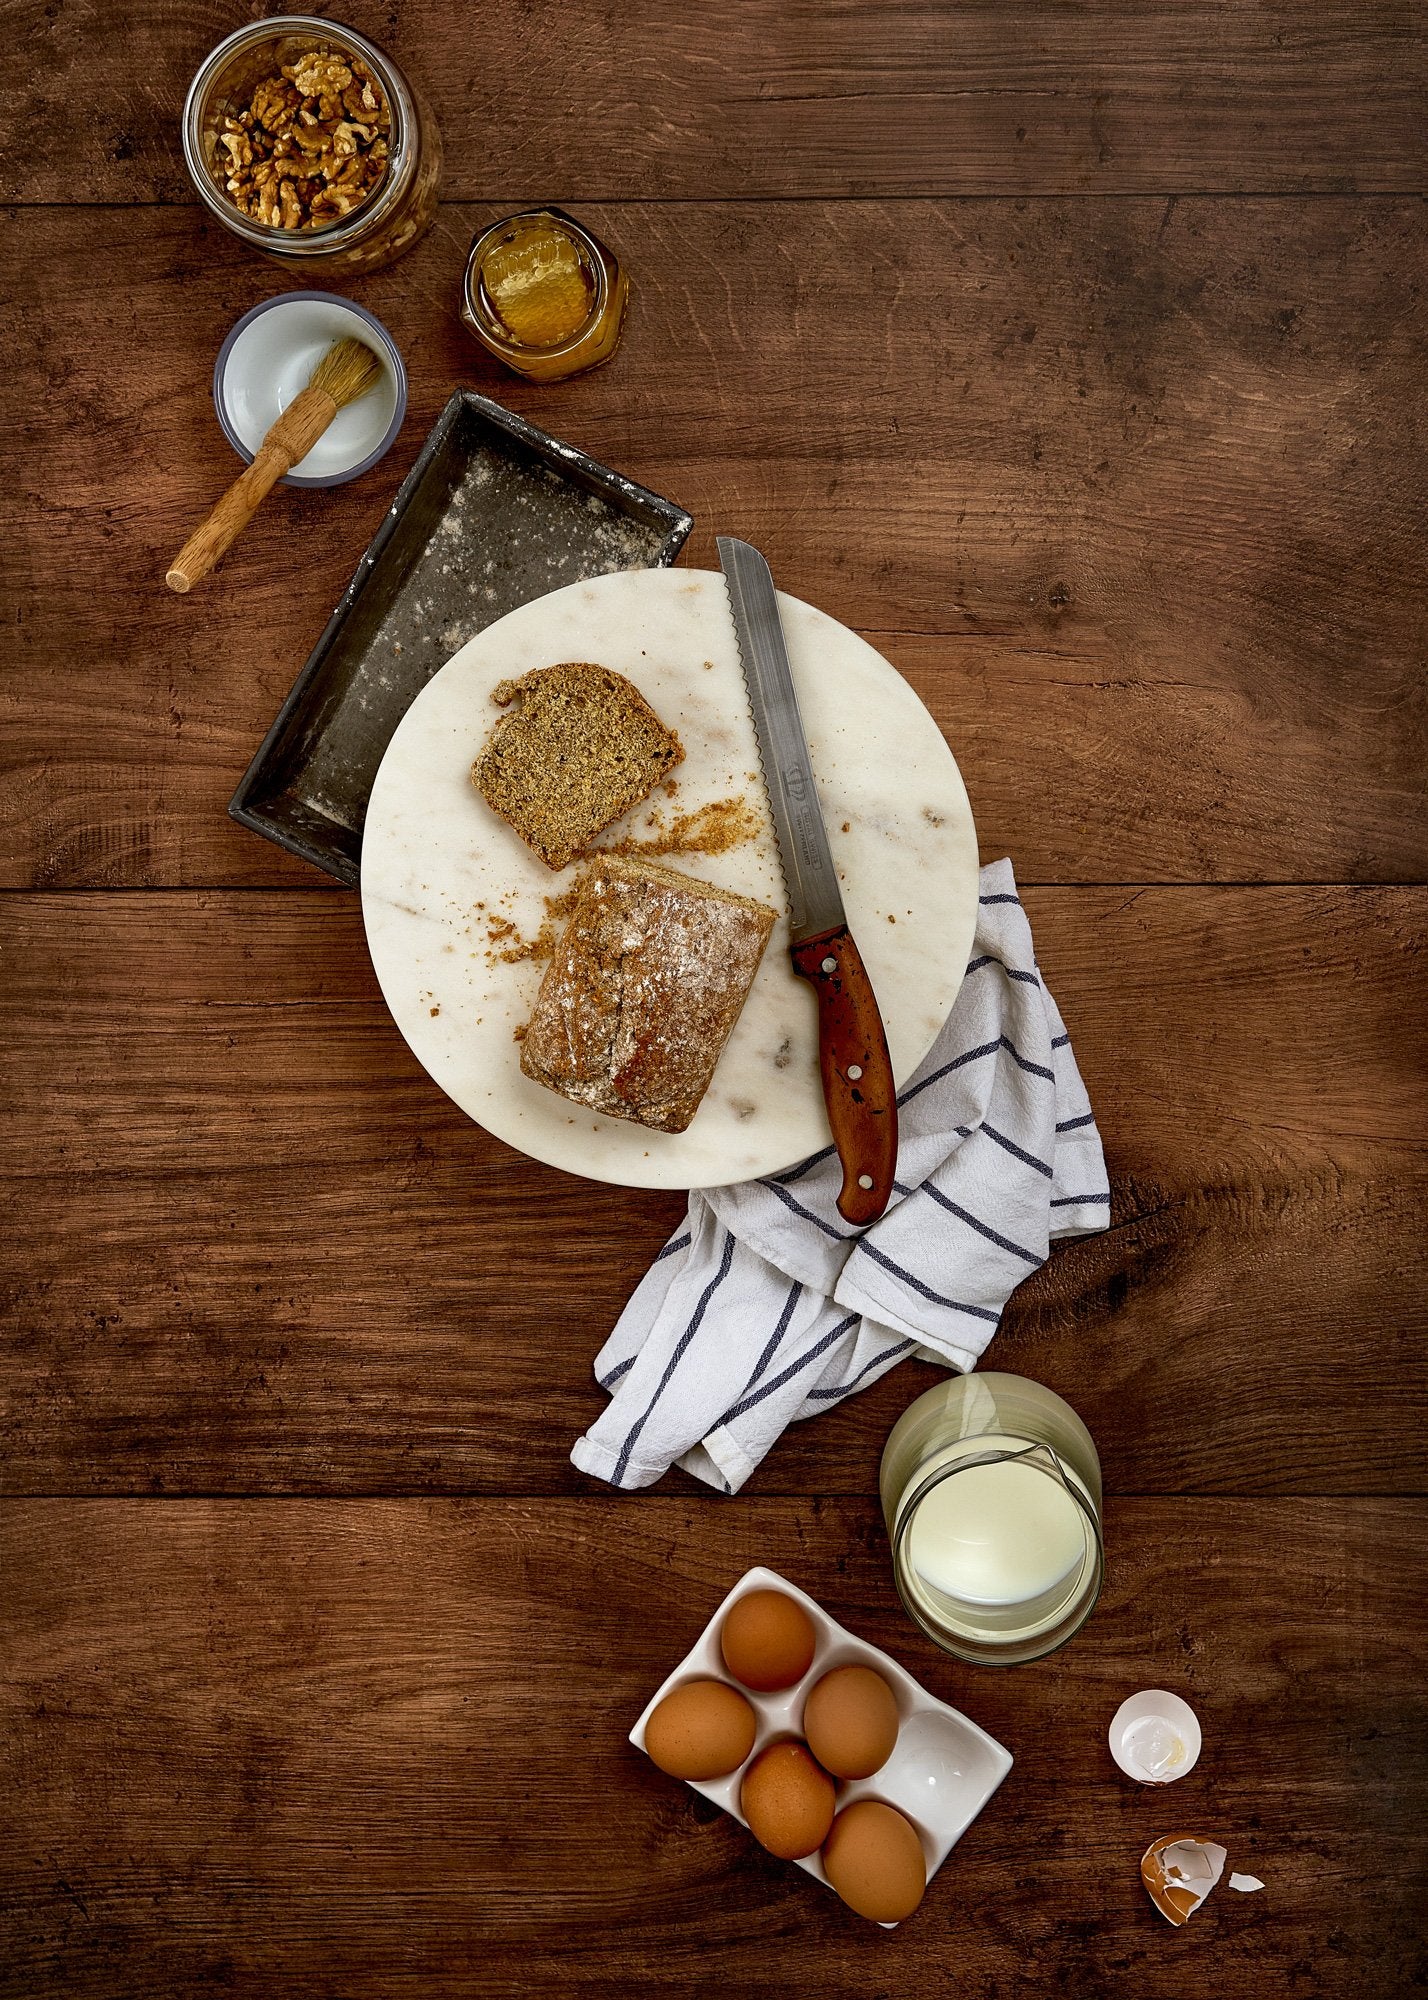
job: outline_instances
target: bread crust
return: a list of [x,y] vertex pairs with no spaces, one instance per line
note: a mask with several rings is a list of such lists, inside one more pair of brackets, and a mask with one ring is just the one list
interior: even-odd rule
[[561,941],[544,976],[520,1052],[524,1075],[590,1110],[674,1134],[687,1129],[745,1001],[776,917],[766,905],[648,862],[611,857],[592,863]]

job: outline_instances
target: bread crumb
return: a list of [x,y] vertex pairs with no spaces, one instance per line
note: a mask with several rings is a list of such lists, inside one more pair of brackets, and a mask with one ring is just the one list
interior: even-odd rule
[[505,917],[487,917],[487,960],[490,965],[549,961],[578,900],[591,863],[606,855],[640,859],[683,853],[719,854],[758,836],[763,820],[743,796],[719,800],[691,812],[676,814],[668,824],[659,812],[649,815],[646,823],[652,830],[648,838],[631,837],[591,849],[586,865],[565,890],[545,896],[542,921],[533,936],[523,937],[516,924]]
[[659,809],[647,816],[645,824],[653,831],[650,839],[632,838],[602,844],[591,850],[594,855],[610,854],[647,858],[680,853],[720,854],[759,836],[764,820],[743,795],[714,801],[693,811],[678,813],[667,823]]

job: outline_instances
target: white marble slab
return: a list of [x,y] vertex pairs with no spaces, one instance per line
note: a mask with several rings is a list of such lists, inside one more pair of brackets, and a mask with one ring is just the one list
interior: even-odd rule
[[[403,1035],[429,1074],[473,1119],[526,1154],[585,1177],[645,1187],[711,1186],[783,1169],[830,1141],[817,1070],[813,992],[792,973],[783,913],[705,1100],[685,1134],[670,1135],[588,1113],[521,1075],[515,1031],[527,1021],[544,968],[538,963],[492,964],[487,919],[503,915],[526,937],[539,929],[546,897],[573,877],[550,872],[471,787],[468,768],[500,713],[489,699],[497,681],[569,659],[597,661],[631,678],[686,747],[676,799],[655,801],[667,816],[735,795],[749,799],[765,821],[760,837],[717,856],[670,854],[662,863],[786,908],[723,577],[719,573],[676,569],[619,573],[569,586],[513,612],[467,643],[422,691],[396,731],[374,783],[363,843],[362,900],[369,947],[386,1000]],[[865,641],[814,608],[781,594],[781,612],[824,812],[852,928],[880,1001],[898,1081],[914,1070],[944,1021],[966,967],[977,907],[977,847],[970,809],[953,754],[909,685]],[[642,834],[650,807],[643,806],[603,838]]]

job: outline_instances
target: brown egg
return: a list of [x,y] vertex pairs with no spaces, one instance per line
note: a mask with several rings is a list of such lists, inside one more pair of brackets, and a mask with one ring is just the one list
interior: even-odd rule
[[782,1592],[765,1588],[750,1591],[736,1601],[724,1619],[720,1637],[722,1656],[731,1674],[746,1686],[764,1693],[791,1687],[809,1670],[817,1639],[812,1621],[802,1606]]
[[742,1694],[722,1682],[706,1679],[686,1683],[667,1694],[650,1715],[645,1732],[645,1747],[653,1762],[666,1773],[687,1780],[704,1780],[730,1774],[745,1760],[753,1746],[757,1723],[752,1706]]
[[864,1917],[882,1923],[900,1922],[918,1907],[926,1886],[926,1867],[921,1842],[911,1823],[897,1810],[869,1798],[848,1806],[839,1814],[823,1848],[822,1863],[831,1884],[849,1907]]
[[815,1852],[827,1837],[835,1807],[835,1786],[801,1742],[785,1741],[767,1746],[750,1766],[741,1783],[740,1806],[754,1836],[770,1852],[784,1859],[797,1859]]
[[885,1765],[897,1740],[899,1720],[895,1695],[884,1678],[872,1668],[848,1664],[824,1674],[808,1696],[803,1713],[803,1732],[816,1759],[835,1777],[850,1779],[868,1777]]

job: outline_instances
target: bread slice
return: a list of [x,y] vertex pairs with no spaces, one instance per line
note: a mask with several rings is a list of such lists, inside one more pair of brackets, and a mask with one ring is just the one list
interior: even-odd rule
[[497,686],[492,699],[513,711],[499,720],[472,769],[472,780],[485,799],[550,868],[563,869],[598,834],[644,798],[682,761],[684,749],[629,680],[612,670],[592,663],[568,662],[537,670]]
[[687,1128],[705,1094],[722,1050],[740,1014],[775,920],[775,911],[758,902],[648,862],[609,857],[591,864],[566,931],[543,979],[521,1050],[521,1068],[528,1077],[594,1111],[676,1134]]

